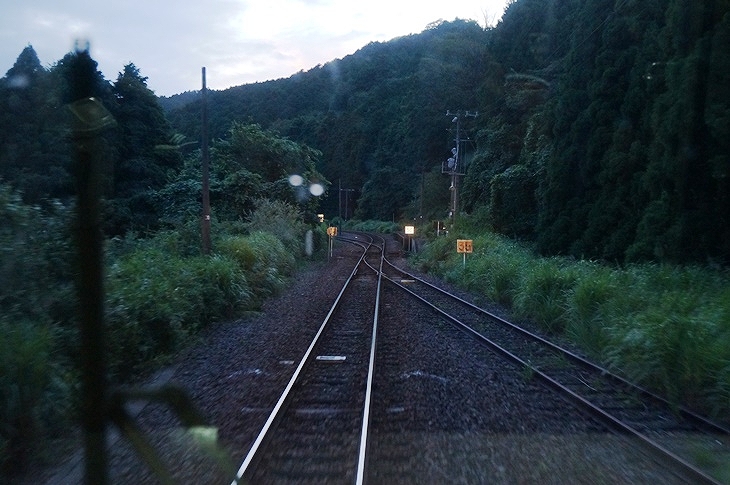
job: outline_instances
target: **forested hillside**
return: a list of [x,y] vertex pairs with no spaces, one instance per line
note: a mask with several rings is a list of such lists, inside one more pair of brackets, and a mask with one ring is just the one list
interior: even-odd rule
[[[591,338],[585,348],[680,398],[679,388],[691,388],[714,413],[728,410],[727,279],[730,251],[730,0],[513,0],[496,26],[485,28],[472,21],[435,22],[420,33],[366,46],[350,55],[283,79],[208,92],[212,252],[201,251],[202,188],[201,95],[195,91],[161,99],[147,87],[147,77],[130,61],[112,82],[104,78],[88,51],[74,52],[44,68],[30,44],[0,81],[0,306],[0,473],[16,473],[37,445],[64,434],[78,410],[79,363],[78,305],[72,284],[80,269],[73,235],[80,227],[74,208],[79,180],[70,104],[94,96],[116,126],[93,134],[100,178],[104,239],[105,309],[110,382],[127,380],[177,350],[206,325],[256,309],[283,286],[300,261],[322,256],[328,236],[312,215],[399,222],[417,220],[424,233],[434,220],[447,221],[450,204],[450,178],[442,170],[454,147],[456,112],[459,116],[465,172],[458,185],[460,205],[454,231],[430,242],[423,268],[447,271],[445,276],[493,292],[487,297],[516,309],[522,318],[535,318],[528,306],[544,306],[548,330],[567,328]],[[490,233],[474,241],[481,248],[479,267],[445,266],[459,230]],[[523,247],[565,257],[537,261],[523,256]]]
[[[420,33],[368,45],[353,54],[279,80],[209,92],[210,138],[215,142],[229,138],[234,121],[240,128],[252,123],[270,136],[285,138],[310,152],[304,167],[330,186],[319,208],[328,215],[386,220],[447,218],[449,206],[449,177],[441,172],[455,139],[450,113],[466,109],[479,116],[464,119],[466,173],[460,187],[460,212],[475,215],[499,233],[534,242],[542,254],[566,254],[621,263],[643,260],[726,264],[730,259],[730,93],[725,87],[730,84],[730,1],[693,2],[656,0],[637,1],[519,0],[510,3],[498,25],[485,29],[472,21],[435,22]],[[169,182],[178,183],[185,156],[196,156],[201,125],[199,92],[158,99],[146,86],[146,79],[131,62],[112,84],[98,74],[97,93],[121,127],[109,136],[110,158],[116,159],[107,188],[107,233],[158,229],[167,217],[162,208],[176,205]],[[22,193],[25,202],[37,203],[50,197],[64,200],[72,193],[61,97],[66,58],[45,70],[29,45],[0,83],[0,148],[0,177]],[[225,201],[227,191],[236,191],[229,176],[225,187],[214,183],[214,199]],[[267,189],[258,186],[254,199]]]
[[[232,119],[252,121],[322,151],[319,169],[333,184],[325,210],[336,214],[341,197],[337,188],[356,188],[356,217],[387,219],[406,217],[445,218],[448,207],[448,177],[439,173],[454,141],[447,110],[473,110],[480,115],[464,125],[473,141],[461,199],[464,212],[478,214],[498,232],[536,242],[541,252],[624,262],[637,260],[719,262],[730,261],[730,117],[730,51],[730,2],[719,0],[700,2],[653,0],[582,1],[578,0],[517,0],[509,5],[497,27],[484,30],[471,21],[435,23],[420,34],[368,45],[351,55],[285,79],[228,89],[211,95],[212,134],[222,137]],[[199,131],[199,106],[192,103],[167,113],[174,128],[194,139]]]

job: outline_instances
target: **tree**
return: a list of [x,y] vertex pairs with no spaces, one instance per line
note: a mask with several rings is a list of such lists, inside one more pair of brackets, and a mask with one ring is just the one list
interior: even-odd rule
[[49,71],[42,67],[34,49],[29,45],[21,53],[13,66],[0,81],[0,178],[10,182],[22,193],[23,200],[28,203],[39,203],[48,198],[67,198],[72,192],[71,181],[67,170],[69,158],[69,147],[67,142],[63,115],[58,108],[60,102],[56,79]]
[[111,190],[108,196],[107,231],[111,234],[122,234],[130,229],[145,230],[154,229],[159,226],[160,210],[156,205],[154,193],[167,183],[169,172],[181,166],[181,153],[176,150],[156,148],[170,141],[172,131],[156,96],[146,85],[147,78],[142,76],[134,64],[130,63],[125,66],[113,86],[114,103],[110,108],[118,124],[117,136],[114,141],[116,160],[113,168]]

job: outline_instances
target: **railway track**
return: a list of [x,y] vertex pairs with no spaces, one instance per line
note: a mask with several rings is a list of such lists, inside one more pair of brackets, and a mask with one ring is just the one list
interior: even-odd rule
[[[720,453],[727,453],[728,430],[686,409],[677,409],[659,397],[593,364],[579,356],[436,287],[388,261],[385,241],[376,243],[367,235],[345,233],[339,238],[362,248],[362,255],[244,460],[233,483],[363,483],[385,477],[419,483],[420,478],[408,480],[407,470],[420,467],[411,434],[398,432],[369,436],[371,408],[379,408],[376,420],[380,427],[391,428],[384,422],[403,421],[394,425],[404,430],[414,425],[413,413],[432,416],[431,411],[420,411],[403,396],[378,395],[388,404],[372,400],[374,381],[424,377],[417,370],[389,378],[383,371],[392,355],[376,355],[381,278],[398,291],[406,291],[411,299],[458,327],[465,336],[464,347],[474,338],[534,377],[538,377],[589,414],[622,436],[627,436],[660,459],[663,466],[692,483],[721,483],[684,456],[679,443],[689,438],[710,441]],[[426,377],[445,384],[448,378],[431,375]],[[434,422],[429,418],[420,425],[430,430]],[[368,464],[369,456],[378,463]],[[376,450],[367,449],[374,442]]]
[[659,396],[630,382],[574,353],[434,285],[393,264],[385,258],[382,270],[385,279],[498,353],[526,370],[529,374],[539,378],[583,409],[617,431],[634,437],[637,442],[660,458],[665,464],[678,470],[694,483],[721,484],[692,458],[689,448],[701,442],[704,449],[730,458],[730,430],[727,425],[714,422],[681,406],[676,406]]
[[365,471],[365,456],[371,397],[380,285],[379,273],[362,269],[367,264],[379,264],[383,254],[383,246],[376,245],[371,241],[364,242],[362,255],[295,371],[286,388],[241,466],[233,483],[362,483]]

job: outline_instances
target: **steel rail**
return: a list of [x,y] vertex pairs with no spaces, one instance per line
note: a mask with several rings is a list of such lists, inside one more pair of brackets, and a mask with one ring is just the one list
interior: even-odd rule
[[[366,258],[369,247],[373,245],[372,242],[363,246],[364,250],[350,275],[343,285],[343,286],[309,346],[277,402],[248,452],[237,472],[236,477],[232,480],[231,485],[239,485],[256,455],[265,438],[270,431],[282,408],[289,397],[292,390],[311,354],[328,324],[332,316],[340,304],[342,297],[356,274],[360,266]],[[369,404],[366,406],[369,411]]]
[[[634,428],[594,404],[532,365],[475,330],[469,326],[393,279],[384,274],[385,279],[397,287],[409,294],[468,334],[509,360],[528,369],[558,391],[567,395],[574,402],[589,412],[599,417],[610,425],[616,430],[624,432],[638,439],[641,444],[650,451],[659,455],[670,465],[678,466],[697,483],[703,483],[715,485],[723,485],[719,481]],[[428,283],[388,262],[388,264],[405,274],[428,285],[501,321],[514,328],[529,334],[533,334],[474,305],[462,299]],[[564,350],[541,337],[535,336],[541,341],[559,349]],[[583,361],[593,364],[577,356]]]
[[[681,405],[676,406],[663,397],[620,376],[590,361],[583,357],[513,323],[500,317],[433,284],[399,267],[386,259],[387,265],[411,279],[453,299],[479,313],[546,346],[552,350],[563,355],[578,364],[594,371],[600,372],[604,376],[612,379],[666,406],[676,409],[684,416],[720,433],[730,435],[730,428],[722,423],[715,422]],[[389,278],[396,285],[403,286],[399,283]]]
[[381,252],[376,291],[376,297],[369,363],[366,390],[365,401],[363,413],[363,421],[361,431],[361,438],[359,447],[358,462],[356,478],[356,485],[361,485],[364,483],[366,462],[367,446],[370,414],[375,363],[380,300],[382,277],[382,268],[385,257],[385,242],[383,239],[383,246]]

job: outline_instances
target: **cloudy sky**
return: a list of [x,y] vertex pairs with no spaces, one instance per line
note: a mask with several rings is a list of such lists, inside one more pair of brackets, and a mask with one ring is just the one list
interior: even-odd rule
[[148,87],[159,95],[167,96],[201,88],[201,67],[206,66],[207,87],[214,89],[286,77],[352,53],[372,41],[387,41],[396,37],[421,32],[429,23],[440,20],[473,19],[483,26],[497,24],[508,0],[203,0],[195,1],[143,0],[0,0],[0,76],[4,76],[26,46],[32,45],[44,66],[50,66],[74,49],[75,41],[89,42],[91,54],[107,80],[114,81],[126,63],[133,62],[148,79]]

